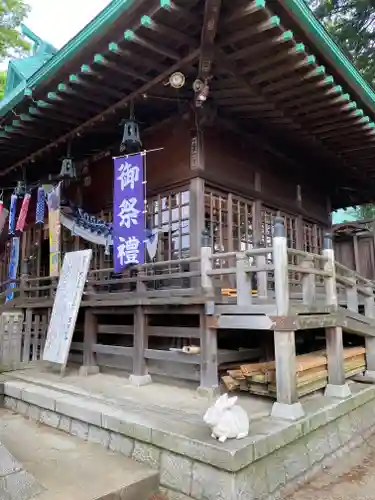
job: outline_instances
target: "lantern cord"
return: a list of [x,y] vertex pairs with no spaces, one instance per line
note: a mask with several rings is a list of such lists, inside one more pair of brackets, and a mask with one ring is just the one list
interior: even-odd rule
[[117,156],[112,157],[112,159],[126,158],[140,154],[146,155],[147,153],[160,151],[165,149],[162,147],[160,148],[156,148],[148,150],[144,150],[140,152]]

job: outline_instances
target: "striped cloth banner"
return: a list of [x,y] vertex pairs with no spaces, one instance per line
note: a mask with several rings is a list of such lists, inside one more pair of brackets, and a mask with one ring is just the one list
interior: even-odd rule
[[31,197],[31,193],[27,193],[24,197],[20,211],[16,227],[16,231],[23,231],[25,226],[27,216]]
[[36,224],[43,224],[44,222],[45,210],[45,190],[42,186],[38,188],[37,196],[36,213]]
[[16,194],[12,194],[10,203],[9,216],[9,235],[13,235],[15,231],[16,212],[17,206],[17,198],[18,198]]

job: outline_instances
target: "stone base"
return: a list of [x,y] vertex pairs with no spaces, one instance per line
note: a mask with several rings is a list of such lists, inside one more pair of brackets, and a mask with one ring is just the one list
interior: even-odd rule
[[271,417],[294,421],[302,418],[306,415],[300,402],[292,404],[288,404],[276,402],[273,405],[271,412]]
[[237,500],[246,494],[246,500],[290,498],[295,488],[312,479],[315,474],[348,453],[350,449],[360,444],[375,432],[375,386],[357,384],[349,398],[330,400],[319,395],[309,400],[305,407],[306,414],[302,420],[295,420],[304,412],[299,405],[274,405],[272,415],[297,421],[282,421],[265,416],[251,424],[248,438],[220,443],[210,438],[210,430],[202,419],[203,411],[210,403],[203,404],[190,416],[186,410],[180,412],[164,401],[162,408],[148,402],[143,397],[136,401],[122,397],[117,407],[111,395],[108,401],[101,390],[100,399],[65,383],[48,383],[41,374],[39,379],[26,374],[19,374],[20,379],[5,380],[5,407],[12,411],[90,442],[94,442],[159,471],[162,491],[169,500]]
[[85,377],[91,375],[95,375],[99,373],[100,373],[100,371],[99,366],[92,366],[86,365],[88,366],[81,366],[79,369],[79,376],[83,376]]
[[345,399],[351,396],[351,391],[347,383],[346,383],[342,385],[338,385],[328,384],[326,387],[325,392],[325,396],[343,399]]
[[152,383],[152,379],[150,375],[135,375],[133,374],[129,376],[129,382],[133,385],[137,387],[139,387],[150,384]]
[[218,386],[214,387],[205,387],[199,386],[197,389],[197,394],[201,397],[203,397],[207,399],[214,399],[220,396],[220,390]]

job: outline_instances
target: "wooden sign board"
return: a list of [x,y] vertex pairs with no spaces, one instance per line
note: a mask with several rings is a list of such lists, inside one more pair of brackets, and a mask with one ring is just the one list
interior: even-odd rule
[[47,335],[43,356],[43,361],[47,361],[53,363],[61,365],[62,372],[64,371],[67,361],[78,314],[92,255],[92,250],[70,252],[65,255],[49,325]]

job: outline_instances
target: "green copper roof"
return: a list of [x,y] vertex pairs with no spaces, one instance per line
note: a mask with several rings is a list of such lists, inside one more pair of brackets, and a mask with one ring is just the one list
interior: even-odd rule
[[370,109],[375,113],[375,93],[367,82],[363,78],[355,67],[344,54],[340,48],[317,19],[307,5],[304,0],[278,0],[295,19],[308,37],[330,62]]
[[61,68],[78,52],[89,42],[90,38],[95,37],[108,30],[111,24],[137,0],[112,0],[106,8],[105,8],[82,30],[35,72],[29,76],[26,80],[19,82],[0,104],[0,118],[4,116],[16,106],[24,97],[26,88],[33,89],[50,78],[56,72]]
[[[111,25],[132,5],[136,2],[142,5],[143,0],[112,0],[104,10],[78,34],[35,72],[26,77],[26,82],[20,82],[0,104],[0,118],[4,116],[36,88],[50,79],[59,70],[87,45],[111,29]],[[343,79],[353,91],[353,102],[349,103],[349,107],[355,109],[357,105],[361,108],[364,103],[375,115],[375,93],[360,75],[358,71],[342,52],[313,14],[303,0],[277,0],[294,19],[310,41],[312,51],[317,50],[324,56],[329,64],[341,75]],[[315,69],[317,74],[329,73],[329,69],[322,65]],[[277,15],[270,18],[270,22],[277,25],[281,21]],[[125,33],[125,38],[130,39],[135,35],[129,28]],[[160,6],[171,6],[170,0],[160,0]],[[150,22],[148,16],[143,16],[143,21],[146,25]],[[333,77],[327,74],[326,82],[333,81]],[[292,37],[292,31],[288,31],[283,34],[288,34]],[[259,0],[260,5],[265,5],[264,0]],[[87,61],[87,68],[89,68],[89,61]],[[357,113],[363,112],[360,108]]]

